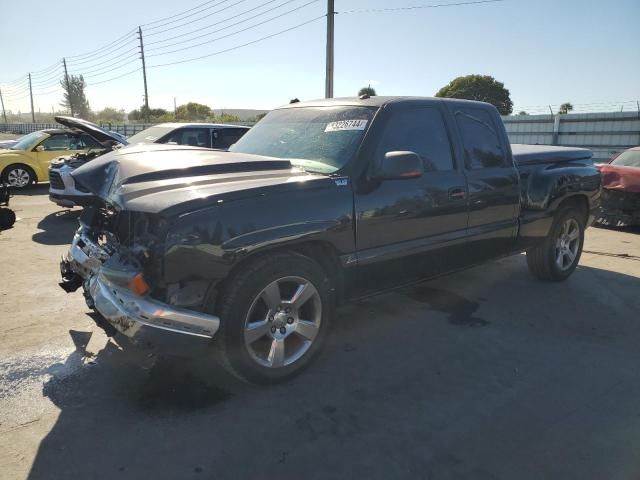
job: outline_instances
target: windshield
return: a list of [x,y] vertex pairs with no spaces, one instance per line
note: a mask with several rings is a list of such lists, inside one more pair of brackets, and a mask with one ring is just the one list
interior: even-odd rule
[[288,159],[295,165],[302,167],[306,170],[324,173],[333,173],[346,165],[356,151],[377,108],[342,106],[335,107],[305,107],[284,109],[272,111],[241,138],[229,150],[233,152],[253,154]]
[[26,150],[31,148],[37,141],[47,137],[47,134],[41,131],[37,131],[26,135],[20,138],[17,143],[11,146],[11,150]]
[[175,129],[171,127],[154,126],[146,129],[128,138],[129,145],[130,144],[153,143],[160,138],[173,131]]
[[622,166],[640,167],[640,150],[627,150],[621,154],[611,162],[611,165]]

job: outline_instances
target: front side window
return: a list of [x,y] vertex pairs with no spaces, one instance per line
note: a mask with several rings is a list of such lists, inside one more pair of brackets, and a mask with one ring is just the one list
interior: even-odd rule
[[446,171],[454,168],[450,142],[441,113],[435,108],[415,108],[394,113],[385,126],[376,154],[379,159],[387,153],[394,151],[410,151],[415,153],[422,159],[425,171]]
[[490,114],[485,110],[474,108],[457,108],[455,112],[455,118],[463,140],[465,155],[465,165],[467,169],[477,169],[503,167],[507,166],[506,156],[501,144],[499,136]]
[[270,112],[230,148],[232,152],[252,154],[287,159],[293,164],[308,170],[323,173],[333,173],[345,166],[355,154],[376,111],[377,107],[337,106],[329,107],[309,107],[287,108]]
[[46,151],[54,151],[69,150],[73,141],[75,137],[71,135],[67,134],[59,134],[51,136],[40,144],[44,147]]

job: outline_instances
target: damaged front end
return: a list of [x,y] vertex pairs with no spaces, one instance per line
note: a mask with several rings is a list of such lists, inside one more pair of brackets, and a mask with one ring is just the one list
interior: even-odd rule
[[603,188],[601,197],[602,201],[601,205],[600,214],[596,222],[601,225],[615,227],[640,226],[640,192],[628,191]]
[[61,259],[62,288],[69,293],[82,287],[87,305],[98,312],[121,333],[134,339],[144,326],[193,336],[211,338],[219,328],[219,317],[173,305],[158,298],[166,298],[166,289],[155,287],[146,280],[158,278],[159,266],[154,260],[157,256],[157,233],[162,227],[162,221],[147,214],[135,212],[120,212],[106,205],[101,207],[86,207],[80,218],[80,226],[75,235],[67,255]]

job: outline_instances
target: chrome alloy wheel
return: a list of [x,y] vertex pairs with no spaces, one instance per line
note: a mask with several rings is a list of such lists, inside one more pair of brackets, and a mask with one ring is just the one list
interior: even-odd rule
[[573,264],[578,253],[580,238],[580,228],[578,223],[574,218],[569,218],[563,223],[562,228],[556,242],[555,254],[556,264],[560,270],[564,271],[570,268]]
[[320,294],[312,283],[302,277],[290,276],[273,281],[262,290],[252,302],[245,320],[244,333],[245,344],[252,359],[260,365],[270,368],[278,368],[293,364],[307,352],[313,343],[318,333],[322,316],[322,304]]
[[13,168],[8,172],[7,177],[8,184],[12,187],[22,188],[26,186],[30,183],[31,179],[29,172],[21,168]]

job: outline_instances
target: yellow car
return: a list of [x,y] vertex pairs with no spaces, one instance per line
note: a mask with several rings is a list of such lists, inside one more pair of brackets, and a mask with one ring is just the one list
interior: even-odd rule
[[0,177],[3,183],[8,183],[13,189],[21,189],[38,182],[48,180],[48,167],[51,160],[59,156],[85,151],[92,148],[102,148],[99,142],[88,134],[67,129],[49,129],[31,133],[20,138],[18,142],[9,148],[0,150]]

